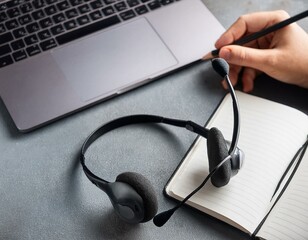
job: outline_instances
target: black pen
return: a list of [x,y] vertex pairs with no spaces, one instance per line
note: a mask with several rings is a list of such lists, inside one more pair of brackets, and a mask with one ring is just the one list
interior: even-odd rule
[[[303,12],[273,25],[267,28],[260,31],[246,36],[235,41],[231,44],[229,45],[242,45],[257,39],[275,31],[276,31],[290,24],[295,22],[308,16],[308,10],[307,10]],[[207,54],[201,59],[206,60],[219,56],[219,50],[221,49],[216,49]]]

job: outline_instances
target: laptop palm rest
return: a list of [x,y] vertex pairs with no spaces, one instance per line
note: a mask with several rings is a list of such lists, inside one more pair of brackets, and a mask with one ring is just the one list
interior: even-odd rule
[[149,23],[144,17],[137,20],[112,29],[81,40],[54,51],[52,55],[61,70],[83,101],[87,101],[103,95],[109,96],[111,94],[120,92],[125,88],[140,84],[140,82],[149,78],[159,72],[163,71],[176,64],[177,61],[170,51]]

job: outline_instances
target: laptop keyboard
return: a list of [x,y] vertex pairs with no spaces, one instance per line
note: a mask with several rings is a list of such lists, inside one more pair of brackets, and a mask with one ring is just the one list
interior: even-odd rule
[[180,0],[12,0],[0,4],[0,68],[35,55],[92,33],[101,30],[143,14],[170,4]]

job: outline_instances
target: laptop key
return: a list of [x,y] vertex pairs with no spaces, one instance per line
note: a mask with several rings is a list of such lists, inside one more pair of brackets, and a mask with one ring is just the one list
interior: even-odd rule
[[127,2],[130,7],[134,7],[138,5],[139,3],[139,1],[137,0],[127,0]]
[[121,2],[119,2],[114,5],[115,9],[119,12],[127,9],[127,6],[125,2],[123,1]]
[[55,5],[50,5],[52,6],[47,7],[44,9],[47,16],[48,15],[49,16],[54,14],[57,13],[58,10],[56,9]]
[[35,8],[38,9],[46,6],[46,4],[44,0],[33,0],[32,3]]
[[39,21],[39,23],[42,28],[46,28],[52,26],[53,24],[52,19],[48,17],[46,18],[45,18]]
[[7,21],[5,24],[6,28],[9,30],[13,29],[19,26],[19,25],[16,19],[14,19]]
[[20,4],[20,1],[21,1],[22,4],[23,0],[12,0],[13,1],[8,1],[7,4],[7,8],[11,8],[16,6]]
[[7,13],[10,18],[13,18],[19,16],[21,14],[18,8],[14,8],[7,10]]
[[0,12],[0,21],[2,22],[7,20],[8,18],[7,14],[4,12]]
[[27,58],[26,52],[24,50],[20,50],[20,51],[15,52],[12,54],[15,61],[19,61],[24,59]]
[[31,22],[32,20],[31,16],[29,14],[25,14],[27,15],[24,15],[18,18],[18,20],[21,25],[25,25]]
[[103,7],[103,3],[99,0],[94,0],[96,1],[90,2],[90,4],[92,8],[93,9],[97,9]]
[[31,23],[26,26],[26,28],[28,32],[28,33],[32,33],[38,31],[40,29],[38,23],[34,22],[35,23]]
[[60,24],[59,24],[55,26],[50,29],[53,35],[57,35],[63,33],[65,31],[62,25]]
[[97,10],[97,11],[90,13],[89,15],[92,20],[92,21],[102,18],[102,16],[101,12]]
[[108,6],[108,7],[102,9],[103,14],[106,16],[108,16],[114,14],[115,12],[114,8],[112,6]]
[[8,42],[12,41],[14,38],[12,34],[13,33],[8,32],[7,33],[0,35],[0,45]]
[[59,23],[66,20],[66,19],[65,15],[61,12],[57,14],[52,16],[52,18],[55,23]]
[[69,21],[68,21],[64,23],[64,26],[66,30],[69,30],[74,28],[77,27],[77,23],[74,19]]
[[161,0],[161,4],[166,5],[174,2],[174,0]]
[[0,11],[3,11],[7,9],[7,3],[4,3],[0,4]]
[[91,11],[91,9],[89,5],[88,4],[84,4],[80,6],[79,5],[78,9],[81,14],[83,14]]
[[16,39],[23,37],[27,35],[27,32],[25,28],[24,27],[20,27],[22,28],[19,28],[13,31],[13,34]]
[[96,22],[92,24],[72,31],[62,35],[57,36],[56,38],[57,42],[61,45],[67,43],[71,41],[87,35],[95,32],[102,29],[109,27],[118,23],[121,21],[118,16],[111,16],[113,17],[106,18]]
[[130,10],[120,13],[120,15],[123,20],[127,20],[132,18],[136,16],[136,14],[131,10]]
[[54,39],[49,39],[40,43],[40,46],[43,51],[46,51],[57,46],[57,44]]
[[44,14],[43,10],[39,9],[41,10],[38,10],[32,13],[32,17],[36,20],[40,19],[44,17],[45,17],[45,12]]
[[70,0],[71,5],[74,6],[78,5],[83,3],[83,0]]
[[51,34],[49,30],[47,29],[42,31],[41,31],[37,33],[38,36],[40,40],[44,40],[50,38],[51,36]]
[[108,5],[109,4],[115,3],[117,0],[104,0],[104,3]]
[[11,56],[10,55],[6,55],[8,56],[0,57],[0,67],[4,67],[8,65],[13,63],[13,60]]
[[76,9],[74,7],[73,9],[67,10],[65,13],[65,14],[68,19],[73,18],[78,16],[78,13]]
[[11,43],[11,46],[13,50],[17,50],[21,49],[25,47],[25,44],[22,39],[18,39],[20,40],[17,40]]
[[149,3],[148,2],[148,7],[152,10],[159,8],[161,6],[159,1],[157,0],[154,1]]
[[8,54],[12,51],[9,45],[10,44],[7,44],[0,47],[0,56]]
[[89,17],[87,15],[83,15],[83,16],[77,18],[77,23],[78,21],[79,25],[83,25],[89,23],[90,21]]
[[143,6],[136,7],[135,10],[137,13],[138,14],[140,15],[148,12],[148,11],[147,7],[142,5]]
[[37,54],[41,52],[41,51],[38,45],[33,45],[27,48],[26,49],[27,52],[29,56],[32,56]]
[[57,4],[57,6],[60,11],[62,11],[69,8],[69,4],[66,0],[64,1],[63,1]]
[[20,7],[21,12],[23,13],[27,13],[33,10],[33,8],[31,4],[32,3],[26,3],[21,6]]
[[37,36],[36,34],[32,34],[32,35],[25,37],[24,40],[27,45],[31,45],[38,42],[39,41]]

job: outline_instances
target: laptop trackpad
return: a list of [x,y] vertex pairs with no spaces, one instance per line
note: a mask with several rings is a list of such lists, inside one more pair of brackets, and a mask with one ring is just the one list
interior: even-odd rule
[[138,81],[144,80],[151,77],[152,75],[177,64],[177,61],[146,19],[142,18],[137,20],[115,28],[108,31],[96,34],[56,50],[52,54],[55,60],[63,72],[68,81],[72,84],[76,91],[84,101],[86,101],[99,96],[112,94],[118,92],[125,88],[135,84],[138,85]]

